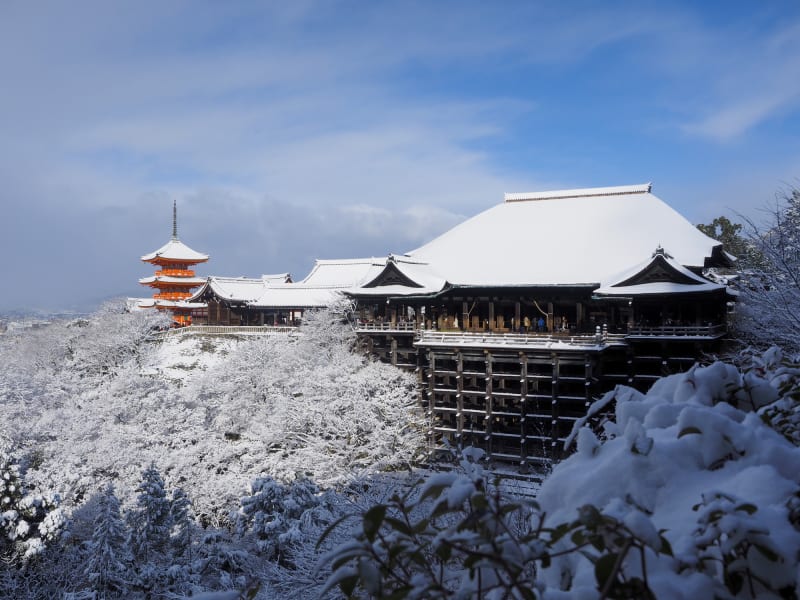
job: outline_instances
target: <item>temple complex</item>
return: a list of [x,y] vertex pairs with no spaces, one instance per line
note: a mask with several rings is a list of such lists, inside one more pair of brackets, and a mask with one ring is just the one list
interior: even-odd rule
[[178,239],[177,228],[177,206],[173,202],[173,224],[172,237],[164,246],[149,254],[142,256],[141,260],[159,267],[152,276],[140,279],[138,283],[156,289],[152,299],[138,302],[138,308],[153,308],[170,311],[177,326],[191,325],[193,318],[205,319],[206,305],[201,302],[189,301],[195,288],[206,283],[206,278],[197,277],[192,267],[200,263],[208,261],[209,256],[195,251],[187,246]]
[[428,420],[430,445],[433,454],[470,445],[484,448],[490,461],[512,462],[529,469],[559,458],[565,438],[593,401],[620,383],[644,390],[662,375],[688,370],[702,356],[719,350],[727,332],[727,318],[736,293],[703,275],[707,268],[733,266],[735,258],[651,192],[651,184],[640,185],[514,194],[415,250],[382,258],[317,261],[309,276],[297,284],[263,279],[247,286],[212,277],[190,301],[210,304],[209,321],[225,324],[293,324],[310,308],[328,306],[340,298],[348,298],[354,308],[352,319],[365,349],[383,360],[416,372]]

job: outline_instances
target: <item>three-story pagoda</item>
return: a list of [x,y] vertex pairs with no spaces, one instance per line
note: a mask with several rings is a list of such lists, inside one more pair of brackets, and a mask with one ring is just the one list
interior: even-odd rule
[[176,203],[173,203],[173,225],[172,238],[163,246],[157,250],[141,257],[142,261],[153,264],[159,267],[152,276],[140,279],[139,283],[156,289],[152,301],[148,300],[138,303],[141,308],[154,307],[161,310],[168,310],[172,313],[175,323],[180,326],[191,325],[192,315],[204,311],[206,307],[205,303],[188,302],[193,290],[205,282],[204,278],[196,277],[193,266],[208,261],[209,257],[190,248],[178,239],[177,230],[177,212]]

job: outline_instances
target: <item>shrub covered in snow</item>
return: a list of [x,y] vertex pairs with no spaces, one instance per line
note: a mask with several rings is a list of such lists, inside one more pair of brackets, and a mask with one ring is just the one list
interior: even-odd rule
[[9,453],[0,449],[0,561],[6,561],[13,565],[21,564],[44,551],[47,544],[56,540],[64,527],[65,519],[63,512],[59,507],[60,499],[58,495],[53,493],[38,494],[27,487],[19,464]]

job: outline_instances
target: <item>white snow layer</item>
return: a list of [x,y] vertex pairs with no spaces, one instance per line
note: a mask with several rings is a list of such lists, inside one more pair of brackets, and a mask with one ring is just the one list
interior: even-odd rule
[[[587,427],[572,433],[577,440],[577,452],[556,467],[543,484],[538,499],[551,524],[574,520],[580,507],[589,504],[625,523],[632,532],[658,549],[657,531],[663,530],[676,556],[648,552],[647,569],[650,584],[657,598],[697,598],[728,597],[721,583],[719,561],[710,561],[705,575],[692,569],[682,574],[680,565],[696,565],[716,538],[720,551],[729,551],[745,538],[774,551],[780,559],[773,562],[751,546],[742,563],[777,588],[796,585],[800,531],[789,522],[789,499],[798,493],[800,449],[762,421],[755,409],[777,399],[776,385],[751,372],[744,375],[730,365],[717,363],[659,380],[645,396],[622,385],[596,404],[600,408],[616,399],[615,420],[605,423],[604,443]],[[556,591],[567,572],[571,581],[570,597],[597,597],[594,565],[573,555],[556,561],[542,575]],[[625,566],[635,571],[638,555]],[[763,588],[758,597],[772,597]],[[751,516],[748,505],[758,508]]]
[[653,194],[645,192],[604,195],[601,189],[594,195],[501,203],[464,222],[423,246],[408,253],[409,257],[429,263],[442,278],[455,285],[554,285],[607,283],[611,277],[648,258],[659,245],[669,251],[682,266],[701,267],[719,243],[701,232],[681,215]]

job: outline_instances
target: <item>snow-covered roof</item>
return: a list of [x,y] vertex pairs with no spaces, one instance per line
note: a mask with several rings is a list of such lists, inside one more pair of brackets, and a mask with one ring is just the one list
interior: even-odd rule
[[155,283],[162,283],[184,285],[190,285],[195,286],[205,284],[206,278],[192,277],[155,276],[148,277],[139,279],[139,283],[147,285]]
[[429,264],[403,256],[390,255],[378,273],[370,273],[360,286],[349,290],[349,293],[360,296],[381,295],[401,296],[431,294],[439,292],[446,286],[447,282],[443,277],[439,276]]
[[313,308],[329,306],[338,300],[343,292],[375,277],[381,272],[386,264],[387,258],[362,258],[352,259],[317,260],[311,271],[302,281],[295,283],[269,284],[258,299],[250,303],[252,307],[265,308]]
[[352,288],[368,278],[373,278],[382,270],[386,263],[386,259],[364,258],[366,259],[318,260],[307,277],[299,283],[292,283],[289,273],[273,275],[264,275],[260,278],[209,277],[201,289],[196,291],[190,300],[195,302],[209,290],[219,298],[234,302],[239,302],[258,308],[302,308],[325,307],[337,300],[342,291]]
[[211,276],[204,281],[204,285],[198,290],[194,294],[190,300],[195,300],[202,296],[207,290],[211,290],[218,297],[238,302],[251,302],[259,298],[264,292],[268,284],[269,280],[261,278],[233,277],[227,277]]
[[642,185],[515,194],[506,194],[505,201],[467,220],[430,242],[408,253],[408,257],[430,264],[439,276],[456,286],[599,285],[644,256],[649,256],[657,245],[668,247],[680,265],[701,268],[719,242],[705,235],[681,215],[652,193],[650,183]]
[[341,297],[343,288],[308,286],[301,283],[295,284],[290,283],[268,287],[259,299],[250,303],[250,306],[258,308],[298,308],[321,308],[329,306]]
[[160,259],[172,260],[186,262],[204,262],[208,260],[209,256],[195,251],[184,244],[176,238],[172,238],[169,242],[154,252],[142,256],[141,261],[150,262]]
[[711,281],[695,273],[678,263],[665,249],[657,248],[650,258],[635,266],[610,278],[608,282],[593,292],[598,295],[621,296],[678,294],[705,292],[726,289],[725,285]]
[[359,285],[371,276],[377,276],[386,264],[386,258],[361,258],[353,259],[317,260],[308,275],[296,285],[304,284],[321,287],[330,286],[341,288],[346,288]]
[[291,283],[292,279],[290,273],[286,272],[287,273],[273,274],[263,274],[260,278],[270,284],[275,283]]
[[206,308],[208,304],[201,302],[193,302],[189,300],[185,301],[176,301],[148,299],[140,299],[137,303],[137,308],[152,308],[156,307],[167,308],[174,308],[193,309]]

